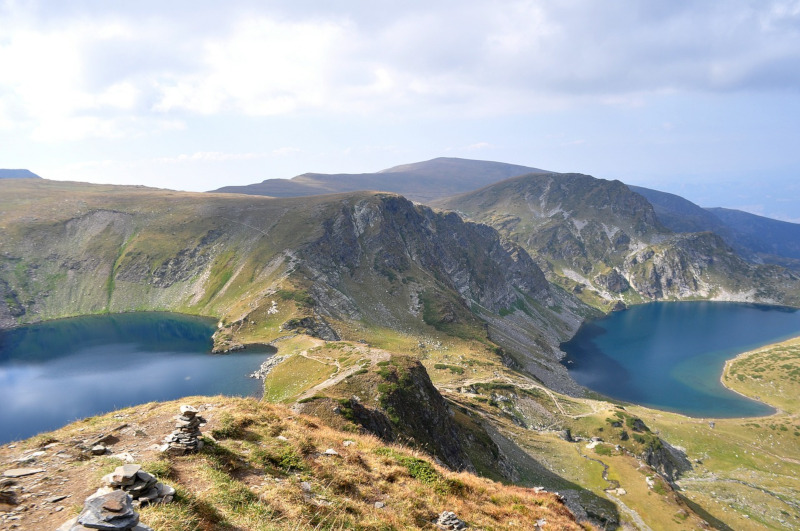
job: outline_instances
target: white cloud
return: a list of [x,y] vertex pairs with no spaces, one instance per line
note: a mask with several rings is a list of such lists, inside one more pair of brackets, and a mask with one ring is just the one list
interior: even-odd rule
[[183,109],[204,114],[232,111],[253,115],[267,115],[287,113],[300,108],[320,106],[326,102],[329,85],[330,70],[336,67],[336,50],[344,41],[345,27],[332,23],[283,23],[264,18],[244,21],[228,35],[205,42],[202,49],[204,64],[202,70],[187,76],[157,81],[157,88],[163,96],[153,109],[160,111]]
[[197,162],[223,162],[232,161],[253,160],[267,157],[267,154],[261,153],[234,153],[212,152],[196,152],[192,154],[183,154],[173,157],[160,157],[152,160],[153,162],[160,163],[174,163]]
[[499,4],[480,0],[364,4],[353,10],[334,2],[310,6],[288,2],[265,4],[240,0],[219,8],[195,3],[190,7],[105,3],[90,10],[69,4],[0,2],[0,127],[15,127],[40,140],[76,140],[89,137],[124,137],[150,134],[192,115],[225,115],[266,116],[312,113],[383,115],[397,117],[487,115],[542,111],[594,104],[634,107],[644,105],[653,94],[747,90],[797,90],[800,86],[800,2],[793,0],[698,2],[678,0],[656,2],[571,0],[556,3],[519,0]]
[[489,148],[493,147],[491,146],[493,145],[487,142],[479,142],[470,145],[465,148],[468,150],[480,150]]

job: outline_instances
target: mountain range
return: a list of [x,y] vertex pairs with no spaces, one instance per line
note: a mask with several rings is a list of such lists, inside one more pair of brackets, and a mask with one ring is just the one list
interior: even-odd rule
[[[562,363],[560,347],[587,320],[630,305],[656,300],[722,300],[800,306],[800,278],[792,269],[796,226],[735,211],[703,209],[679,197],[589,176],[483,161],[436,159],[362,175],[310,175],[200,193],[19,178],[0,181],[0,330],[49,319],[97,313],[160,310],[212,316],[218,320],[213,349],[220,353],[254,344],[274,344],[279,354],[265,381],[265,398],[314,416],[332,429],[369,432],[389,442],[409,444],[452,468],[522,485],[555,489],[579,520],[612,529],[646,514],[647,525],[686,528],[729,525],[715,505],[724,495],[696,502],[680,492],[677,481],[694,470],[703,483],[700,492],[767,480],[778,499],[795,487],[794,479],[765,478],[762,460],[744,463],[743,473],[721,458],[762,443],[760,425],[734,419],[709,432],[706,422],[607,401],[575,383]],[[770,419],[775,442],[764,459],[789,463],[779,478],[795,478],[792,413],[788,411]],[[249,455],[248,424],[241,424],[226,451]],[[751,512],[765,500],[755,497],[745,503]],[[363,487],[347,487],[350,496]],[[777,518],[786,517],[770,505]]]
[[[442,209],[452,209],[472,220],[490,225],[525,248],[553,281],[574,292],[589,305],[606,308],[650,300],[700,298],[791,303],[795,300],[797,279],[794,272],[757,267],[763,264],[774,264],[795,270],[800,269],[800,226],[729,209],[705,209],[673,194],[575,174],[562,174],[529,167],[496,162],[439,157],[429,161],[399,166],[371,174],[305,174],[289,180],[272,179],[248,186],[221,188],[215,191],[284,197],[344,192],[361,189],[390,191]],[[750,289],[754,281],[759,289]]]

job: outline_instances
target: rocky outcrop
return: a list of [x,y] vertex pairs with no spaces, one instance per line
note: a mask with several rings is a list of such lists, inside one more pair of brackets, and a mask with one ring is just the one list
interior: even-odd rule
[[688,472],[692,469],[691,463],[683,452],[670,445],[662,439],[658,439],[656,444],[652,444],[646,448],[641,457],[641,459],[656,471],[660,475],[669,482],[673,483],[679,478],[681,474]]
[[[432,383],[424,367],[417,361],[408,360],[404,363],[387,367],[386,383],[380,399],[381,405],[393,422],[397,438],[412,437],[418,446],[438,457],[450,467],[456,470],[475,470],[462,443],[464,435],[454,421],[447,403]],[[438,427],[432,431],[431,426]]]
[[331,412],[340,419],[345,419],[388,442],[400,442],[414,446],[434,456],[451,469],[474,471],[475,466],[470,455],[484,455],[487,461],[496,460],[499,453],[497,448],[479,425],[468,429],[455,421],[449,404],[432,383],[423,365],[417,360],[403,356],[393,356],[390,361],[377,366],[378,371],[355,374],[338,384],[324,390],[328,397],[342,397],[317,399],[297,404],[298,411],[330,419]]
[[[456,292],[468,303],[475,302],[494,311],[509,307],[522,293],[541,300],[549,298],[549,286],[540,269],[524,251],[512,243],[503,240],[490,227],[465,222],[454,213],[440,214],[398,196],[380,195],[370,199],[346,204],[332,217],[323,221],[323,236],[301,251],[315,278],[324,279],[327,285],[343,291],[348,278],[358,279],[371,270],[391,281],[420,268]],[[337,307],[325,307],[330,314],[342,315]]]
[[328,341],[336,341],[341,340],[339,336],[331,326],[323,319],[319,317],[306,317],[302,318],[294,318],[284,323],[281,327],[284,331],[294,331],[322,339]]
[[595,278],[595,283],[611,293],[622,293],[630,288],[630,285],[626,278],[615,268],[612,268],[609,272],[597,275]]

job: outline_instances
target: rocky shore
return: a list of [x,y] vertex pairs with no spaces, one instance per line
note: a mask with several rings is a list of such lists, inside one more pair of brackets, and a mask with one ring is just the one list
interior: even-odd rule
[[263,362],[259,369],[248,375],[251,378],[257,379],[264,380],[271,370],[282,362],[287,356],[282,356],[274,355],[269,358]]

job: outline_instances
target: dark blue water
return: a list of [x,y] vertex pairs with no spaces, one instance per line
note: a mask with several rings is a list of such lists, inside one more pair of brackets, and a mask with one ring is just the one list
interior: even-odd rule
[[642,305],[584,324],[573,339],[560,346],[568,354],[563,361],[576,381],[593,390],[616,399],[697,417],[742,417],[768,415],[775,411],[769,406],[746,398],[725,388],[719,381],[726,361],[743,352],[792,337],[800,335],[800,314],[797,310],[749,304],[709,302],[668,302]]
[[210,354],[215,322],[209,319],[168,313],[129,313],[58,320],[0,333],[0,443],[29,437],[37,433],[54,429],[76,419],[146,402],[176,399],[183,396],[220,394],[244,396],[260,394],[261,381],[247,378],[274,350],[266,348],[223,355]]

